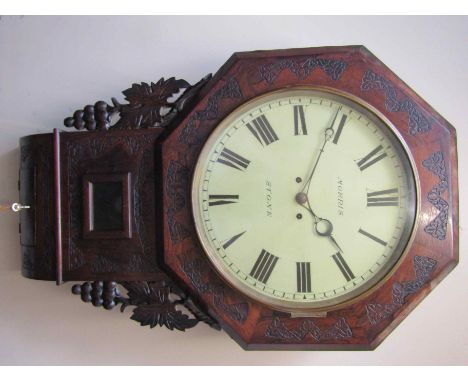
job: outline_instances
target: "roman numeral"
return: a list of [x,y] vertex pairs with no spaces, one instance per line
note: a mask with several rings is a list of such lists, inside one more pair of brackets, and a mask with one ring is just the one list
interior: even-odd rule
[[340,252],[338,252],[335,254],[331,256],[342,273],[345,278],[348,282],[355,278],[355,277],[348,265],[345,261]]
[[271,144],[279,139],[275,132],[268,121],[264,115],[260,115],[258,118],[253,119],[251,123],[247,123],[246,125],[249,130],[254,136],[263,146]]
[[257,259],[250,273],[250,276],[263,283],[266,284],[279,258],[275,256],[263,249],[262,249],[261,253]]
[[292,108],[294,108],[294,135],[301,135],[299,131],[299,124],[303,135],[307,135],[307,129],[305,121],[304,109],[303,105],[296,105]]
[[366,169],[379,161],[387,156],[388,155],[384,152],[380,153],[383,148],[382,144],[378,146],[363,158],[357,162],[358,168],[362,171]]
[[376,242],[384,246],[388,245],[386,244],[388,243],[384,241],[369,233],[365,231],[360,228],[358,232]]
[[224,248],[222,249],[226,249],[238,239],[247,231],[243,231],[245,232],[240,233],[236,235],[235,235],[225,242],[222,247]]
[[367,206],[370,207],[393,206],[399,206],[398,188],[389,189],[367,193]]
[[311,277],[310,262],[297,262],[296,264],[297,280],[297,291],[301,293],[310,293],[311,291]]
[[209,206],[213,206],[237,203],[238,199],[239,199],[239,195],[209,195]]
[[233,168],[242,171],[246,169],[250,163],[250,161],[241,156],[226,148],[224,148],[221,152],[217,160],[217,162],[218,162]]
[[333,143],[336,144],[337,144],[342,132],[342,131],[347,119],[347,115],[343,114],[340,121],[336,132],[334,136]]

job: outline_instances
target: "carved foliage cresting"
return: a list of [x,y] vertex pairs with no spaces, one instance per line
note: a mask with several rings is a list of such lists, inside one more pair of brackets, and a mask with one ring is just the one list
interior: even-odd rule
[[375,73],[371,70],[367,70],[364,75],[361,82],[361,91],[379,90],[384,92],[385,96],[385,106],[388,111],[393,112],[408,112],[408,120],[409,132],[411,135],[415,135],[419,133],[427,133],[432,128],[431,123],[428,119],[424,117],[420,109],[409,98],[403,97],[398,97],[397,89],[385,78]]
[[428,194],[428,201],[440,212],[424,229],[424,231],[433,237],[439,240],[443,240],[446,238],[448,218],[449,204],[442,198],[442,194],[448,189],[448,180],[445,162],[443,153],[439,151],[433,154],[422,162],[423,166],[439,178],[439,183],[434,186]]
[[341,316],[330,328],[321,328],[311,319],[306,319],[293,329],[286,326],[286,324],[278,317],[274,317],[272,321],[267,328],[265,332],[265,336],[274,340],[287,341],[301,342],[309,336],[313,338],[317,342],[325,340],[339,340],[349,338],[353,335],[352,331],[345,319]]
[[[128,306],[135,306],[131,319],[139,322],[141,326],[148,326],[152,328],[156,326],[164,326],[171,330],[177,329],[182,331],[195,326],[198,322],[203,321],[215,329],[219,329],[219,325],[209,316],[205,313],[189,298],[166,277],[162,272],[158,281],[151,281],[119,282],[127,291],[127,297],[122,296],[117,282],[107,282],[99,281],[77,284],[72,287],[72,293],[81,296],[82,301],[91,303],[97,307],[101,306],[109,310],[120,304],[122,313]],[[179,308],[184,305],[191,313],[186,313]]]
[[413,266],[415,274],[415,278],[412,280],[400,283],[398,282],[394,283],[392,289],[392,302],[388,304],[373,303],[365,305],[368,319],[371,324],[375,325],[390,317],[399,309],[404,305],[408,296],[415,293],[423,287],[430,278],[437,265],[437,261],[431,258],[422,256],[415,256],[413,260]]
[[[151,128],[168,126],[174,119],[198,93],[205,83],[212,78],[209,74],[196,84],[192,86],[185,80],[172,77],[166,80],[162,78],[155,83],[150,84],[143,82],[139,84],[133,84],[132,87],[123,91],[127,104],[122,104],[112,97],[112,105],[100,100],[93,105],[87,105],[81,110],[76,110],[72,116],[65,119],[63,124],[67,127],[73,127],[78,130],[86,130],[129,129]],[[114,122],[112,116],[119,115],[118,120]],[[170,100],[175,96],[175,100]]]
[[283,70],[288,70],[301,80],[307,78],[314,69],[319,68],[329,76],[333,80],[339,80],[339,79],[347,67],[347,63],[342,60],[325,59],[316,57],[310,57],[302,61],[291,59],[286,59],[267,64],[261,65],[259,68],[259,72],[261,80],[267,82],[268,84],[272,84]]

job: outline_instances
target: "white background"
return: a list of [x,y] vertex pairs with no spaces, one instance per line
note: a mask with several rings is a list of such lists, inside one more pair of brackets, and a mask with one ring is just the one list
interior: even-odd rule
[[128,318],[131,314],[94,308],[70,293],[71,283],[57,288],[52,282],[40,282],[22,278],[20,274],[20,254],[17,215],[0,215],[0,364],[12,364],[207,365],[441,365],[468,364],[468,269],[465,253],[467,234],[464,224],[467,211],[464,199],[468,186],[468,128],[466,124],[468,93],[468,19],[464,17],[27,17],[1,17],[0,29],[0,200],[17,200],[18,140],[22,136],[51,130],[62,125],[62,120],[86,104],[116,96],[122,101],[121,92],[134,82],[158,80],[161,76],[183,78],[193,83],[209,72],[215,72],[234,51],[332,45],[364,45],[369,49],[456,127],[458,134],[460,191],[460,264],[404,321],[374,352],[245,352],[225,333],[215,331],[202,324],[184,333],[158,328],[142,328]]

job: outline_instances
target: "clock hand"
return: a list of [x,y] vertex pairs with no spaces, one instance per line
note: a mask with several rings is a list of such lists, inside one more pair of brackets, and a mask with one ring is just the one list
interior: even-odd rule
[[301,192],[296,195],[296,202],[309,211],[314,219],[314,226],[316,233],[320,236],[324,237],[328,237],[335,247],[343,254],[343,251],[335,239],[332,234],[333,230],[333,226],[332,222],[327,219],[322,218],[315,214],[310,205],[308,197],[306,193]]
[[327,237],[340,252],[343,253],[343,251],[341,247],[340,247],[332,234],[333,232],[333,224],[327,219],[319,218],[320,220],[315,222],[315,229],[316,233],[320,236]]
[[324,139],[323,143],[311,172],[302,190],[302,192],[308,193],[310,187],[311,181],[316,169],[320,159],[325,147],[328,142],[332,137],[334,134],[333,126],[336,120],[338,113],[341,109],[341,107],[338,107],[336,111],[332,121],[329,127],[325,129],[324,134]]
[[296,202],[310,212],[314,219],[315,223],[318,223],[316,222],[322,219],[316,215],[312,209],[309,202],[308,198],[307,193],[303,192],[299,192],[296,196],[295,198]]
[[331,234],[328,236],[329,238],[338,250],[342,253],[344,253],[344,252],[338,244],[334,238],[332,234]]

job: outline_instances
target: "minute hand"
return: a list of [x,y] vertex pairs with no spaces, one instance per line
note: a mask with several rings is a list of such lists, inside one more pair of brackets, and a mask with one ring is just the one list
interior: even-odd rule
[[333,127],[337,117],[338,113],[341,108],[340,106],[336,111],[330,127],[327,128],[324,133],[324,141],[314,165],[312,170],[302,190],[302,192],[308,193],[310,186],[311,181],[316,169],[322,154],[324,151],[326,145],[331,138],[334,134],[334,132]]

